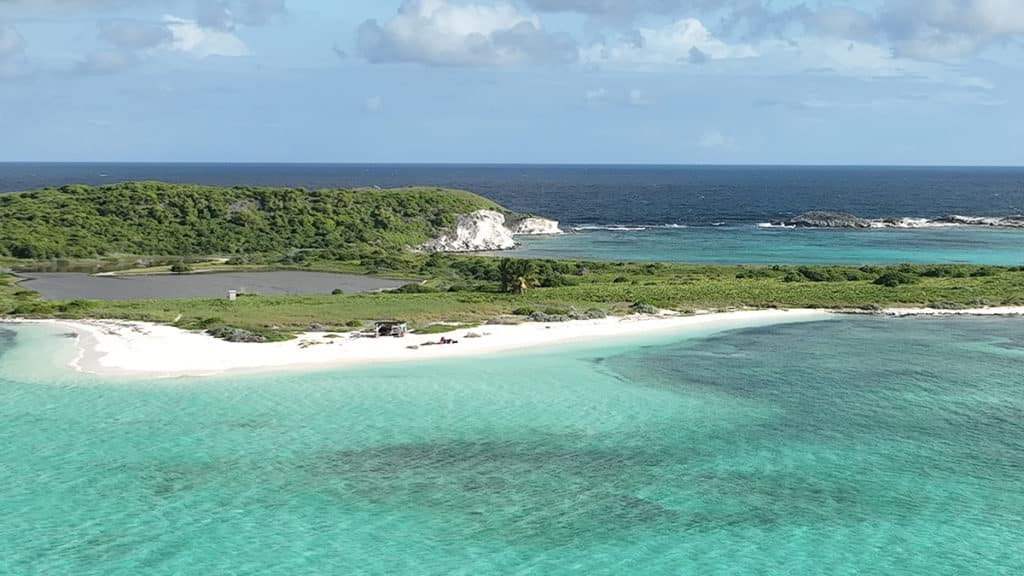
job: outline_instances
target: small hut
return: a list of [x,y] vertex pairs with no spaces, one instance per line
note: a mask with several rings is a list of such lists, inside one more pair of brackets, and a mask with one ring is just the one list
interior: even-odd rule
[[404,337],[408,331],[408,326],[406,322],[394,320],[390,320],[386,321],[378,321],[374,323],[374,333],[375,337]]

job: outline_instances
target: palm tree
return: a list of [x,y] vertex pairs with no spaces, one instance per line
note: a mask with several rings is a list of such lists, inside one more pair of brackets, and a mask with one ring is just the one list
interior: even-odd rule
[[512,286],[512,293],[517,295],[525,293],[529,287],[530,283],[526,278],[522,276],[518,276]]
[[532,283],[533,264],[532,261],[521,259],[511,259],[507,258],[500,261],[498,267],[498,272],[502,291],[514,294],[521,294],[525,292]]

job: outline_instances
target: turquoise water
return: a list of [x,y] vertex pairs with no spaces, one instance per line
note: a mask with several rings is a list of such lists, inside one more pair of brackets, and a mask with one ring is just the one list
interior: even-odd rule
[[67,341],[40,327],[0,335],[0,574],[90,575],[251,574],[797,574],[988,575],[1024,572],[1024,319],[844,319],[757,327],[694,338],[675,337],[608,347],[322,373],[157,382],[109,382],[48,366],[71,355]]
[[523,257],[734,264],[831,264],[964,263],[995,265],[1024,265],[1024,230],[1011,229],[955,228],[849,230],[827,229],[765,229],[752,226],[661,228],[627,231],[595,230],[559,237],[522,238],[523,246],[514,254]]

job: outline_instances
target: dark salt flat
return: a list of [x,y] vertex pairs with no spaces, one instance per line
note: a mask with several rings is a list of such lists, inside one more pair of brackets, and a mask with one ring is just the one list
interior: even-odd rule
[[265,295],[294,295],[329,294],[337,288],[347,293],[369,292],[400,287],[408,282],[356,275],[293,271],[108,277],[76,273],[31,273],[19,284],[24,288],[37,291],[50,300],[90,299],[95,300],[138,300],[225,297],[230,289],[243,293]]

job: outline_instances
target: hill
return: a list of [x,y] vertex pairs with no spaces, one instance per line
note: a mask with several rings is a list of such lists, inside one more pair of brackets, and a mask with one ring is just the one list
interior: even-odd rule
[[454,225],[458,215],[482,209],[505,211],[495,203],[469,192],[434,188],[319,190],[236,187],[231,188],[151,182],[128,182],[105,186],[74,186],[0,195],[0,256],[26,259],[85,258],[115,254],[190,256],[283,253],[299,249],[343,249],[354,247],[400,248],[418,245]]

